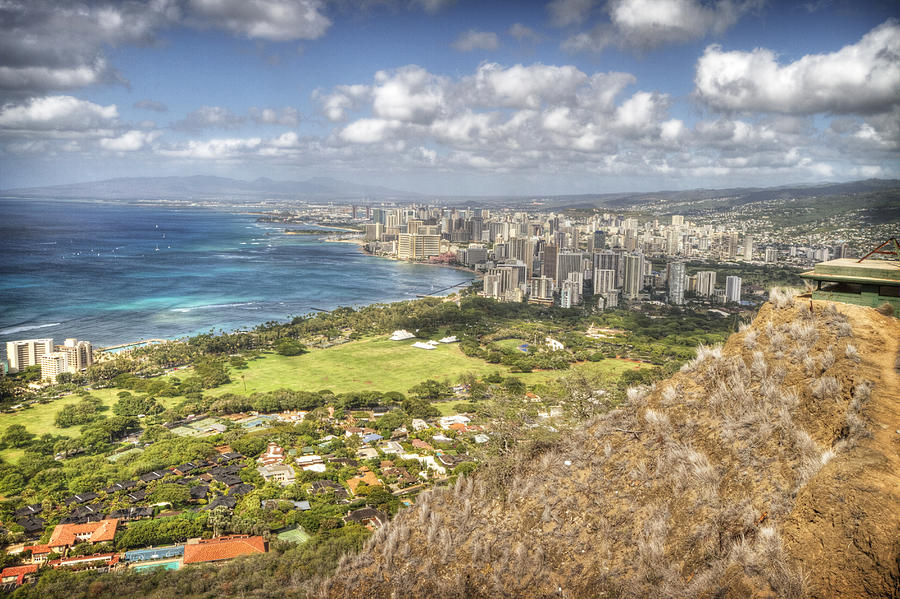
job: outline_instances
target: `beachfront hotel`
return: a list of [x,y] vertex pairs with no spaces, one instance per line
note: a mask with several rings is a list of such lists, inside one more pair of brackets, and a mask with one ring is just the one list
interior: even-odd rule
[[29,366],[40,364],[41,357],[45,355],[53,352],[53,340],[48,338],[43,339],[35,339],[11,341],[6,343],[6,349],[9,368],[9,373],[15,373],[24,369]]

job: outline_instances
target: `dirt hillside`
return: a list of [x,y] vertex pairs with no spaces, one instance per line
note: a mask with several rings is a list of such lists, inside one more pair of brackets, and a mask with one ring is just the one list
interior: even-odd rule
[[628,405],[597,418],[560,442],[524,448],[516,459],[459,480],[455,487],[427,493],[374,536],[361,554],[344,560],[335,575],[315,588],[318,596],[350,597],[899,597],[900,565],[900,379],[893,365],[900,351],[900,321],[867,308],[819,302],[776,292],[752,324],[733,335],[723,347],[699,348],[697,358],[657,387],[630,389]]

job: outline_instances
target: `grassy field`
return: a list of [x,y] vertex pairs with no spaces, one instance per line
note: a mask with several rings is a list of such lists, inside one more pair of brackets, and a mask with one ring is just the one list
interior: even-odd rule
[[395,342],[383,337],[353,342],[323,350],[315,350],[301,356],[291,357],[269,354],[251,362],[247,370],[232,372],[233,382],[210,391],[210,394],[263,392],[283,388],[310,391],[328,389],[336,393],[367,390],[407,392],[409,388],[426,379],[447,380],[454,383],[463,373],[487,374],[498,371],[506,373],[509,368],[489,364],[479,359],[465,356],[456,344],[439,345],[435,350],[415,349],[410,341]]

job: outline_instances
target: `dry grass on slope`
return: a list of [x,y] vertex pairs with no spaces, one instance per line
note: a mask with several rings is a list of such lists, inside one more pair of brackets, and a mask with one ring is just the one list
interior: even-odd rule
[[[808,496],[809,483],[858,455],[873,440],[867,405],[881,392],[882,370],[873,359],[878,331],[867,328],[865,337],[859,337],[856,321],[830,305],[776,294],[750,327],[731,337],[724,347],[698,349],[697,358],[656,389],[631,389],[627,406],[596,419],[555,445],[523,451],[514,473],[489,467],[451,488],[429,492],[374,535],[360,555],[345,558],[335,575],[314,589],[317,596],[402,597],[799,597],[832,594],[814,561],[802,553],[815,536],[798,521],[799,499],[814,507],[820,496]],[[784,549],[785,527],[790,527],[791,554]],[[850,595],[863,592],[862,584],[850,585]],[[896,496],[882,500],[884,505],[897,507]],[[869,555],[891,556],[879,547]],[[872,595],[884,586],[874,581]]]

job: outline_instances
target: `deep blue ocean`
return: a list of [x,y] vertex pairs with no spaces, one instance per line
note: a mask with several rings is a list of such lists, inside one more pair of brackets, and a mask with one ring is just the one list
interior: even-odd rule
[[468,273],[453,269],[404,263],[364,255],[355,244],[323,241],[324,236],[284,235],[280,226],[255,222],[257,216],[210,209],[154,207],[115,203],[0,199],[0,343],[16,339],[53,337],[60,344],[65,337],[86,338],[98,347],[153,338],[176,338],[209,331],[244,329],[271,320],[281,321],[319,309],[405,300],[472,279]]

